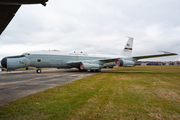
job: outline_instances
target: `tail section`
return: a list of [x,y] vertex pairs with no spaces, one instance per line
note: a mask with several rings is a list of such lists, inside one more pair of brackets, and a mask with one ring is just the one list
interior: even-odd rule
[[129,38],[122,52],[121,51],[121,56],[129,57],[132,56],[133,42],[133,38],[129,37],[127,38]]

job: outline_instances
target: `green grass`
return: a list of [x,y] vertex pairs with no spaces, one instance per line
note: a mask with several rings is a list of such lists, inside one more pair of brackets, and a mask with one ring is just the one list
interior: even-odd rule
[[0,107],[0,119],[15,119],[19,120],[24,119],[39,119],[82,120],[88,119],[93,120],[99,119],[110,120],[119,120],[123,119],[127,120],[135,120],[133,119],[144,120],[168,119],[176,120],[180,119],[180,67],[176,66],[150,66],[146,67],[138,67],[124,68],[120,67],[96,74],[73,82],[50,89],[46,90],[30,96],[18,99],[14,101],[4,105]]

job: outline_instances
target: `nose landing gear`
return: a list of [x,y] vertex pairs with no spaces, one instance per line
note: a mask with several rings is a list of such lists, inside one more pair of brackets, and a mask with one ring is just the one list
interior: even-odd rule
[[36,71],[37,73],[41,73],[41,69],[39,67]]

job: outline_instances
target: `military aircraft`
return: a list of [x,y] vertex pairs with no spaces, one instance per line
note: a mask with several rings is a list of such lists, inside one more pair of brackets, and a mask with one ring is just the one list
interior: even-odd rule
[[36,67],[37,69],[36,73],[41,73],[41,68],[55,68],[53,67],[60,68],[78,68],[80,72],[81,71],[88,71],[86,70],[95,71],[101,71],[102,68],[109,66],[118,66],[131,67],[135,66],[135,64],[139,59],[150,58],[168,56],[177,55],[176,53],[164,52],[164,54],[151,55],[139,56],[132,56],[133,42],[133,38],[129,38],[121,54],[123,57],[112,58],[106,57],[98,57],[88,56],[87,54],[80,52],[82,53],[76,53],[76,52],[68,54],[67,53],[63,53],[59,51],[42,51],[38,53],[25,53],[19,56],[12,56],[3,58],[1,61],[2,66],[8,70],[22,68],[32,67]]
[[45,6],[46,6],[46,2],[48,2],[48,0],[0,0],[0,36],[4,30],[10,22],[15,15],[15,14],[20,7],[21,5],[26,4],[41,4]]

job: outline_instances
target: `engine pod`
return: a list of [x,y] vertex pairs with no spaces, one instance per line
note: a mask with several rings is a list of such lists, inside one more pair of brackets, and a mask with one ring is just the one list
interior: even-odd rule
[[80,69],[83,70],[99,70],[100,69],[100,65],[99,64],[95,64],[85,63],[81,63],[80,65]]

